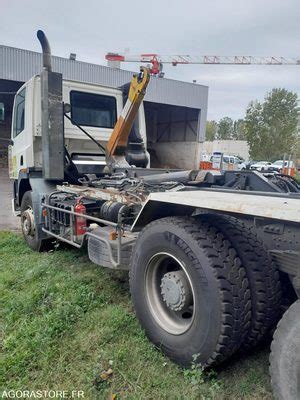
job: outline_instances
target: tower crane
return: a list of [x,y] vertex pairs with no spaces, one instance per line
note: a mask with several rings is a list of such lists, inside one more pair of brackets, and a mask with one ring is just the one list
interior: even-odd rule
[[120,68],[121,61],[122,62],[148,63],[150,66],[150,73],[155,76],[163,76],[162,70],[164,64],[170,64],[174,66],[181,64],[198,64],[221,65],[300,65],[300,59],[294,58],[289,58],[278,56],[236,56],[196,55],[161,55],[153,53],[148,53],[137,55],[114,53],[107,53],[105,57],[110,67]]

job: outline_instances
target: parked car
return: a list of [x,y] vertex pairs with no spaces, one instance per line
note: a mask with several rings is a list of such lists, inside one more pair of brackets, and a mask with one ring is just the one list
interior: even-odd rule
[[270,162],[264,161],[260,161],[255,163],[250,166],[250,170],[256,170],[261,172],[265,172],[269,170],[269,166],[270,167],[272,163]]
[[221,162],[221,158],[222,160],[222,170],[245,170],[246,168],[246,164],[243,160],[238,157],[230,155],[224,154],[223,153],[223,157],[221,152],[214,152],[212,156],[211,157],[210,161],[214,163],[215,162]]

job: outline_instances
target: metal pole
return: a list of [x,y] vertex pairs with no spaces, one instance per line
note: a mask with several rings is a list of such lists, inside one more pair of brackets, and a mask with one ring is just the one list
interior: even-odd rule
[[291,173],[290,168],[291,156],[291,152],[289,155],[288,164],[287,169],[288,167],[287,172],[288,170],[287,174],[290,175],[290,171]]

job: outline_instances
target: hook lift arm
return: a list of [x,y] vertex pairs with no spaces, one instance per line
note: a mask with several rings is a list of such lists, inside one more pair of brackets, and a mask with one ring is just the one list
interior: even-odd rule
[[145,95],[147,86],[150,78],[150,73],[148,69],[141,66],[139,75],[134,75],[130,85],[128,98],[114,128],[106,148],[106,160],[107,166],[112,172],[115,167],[130,167],[125,158],[128,139],[131,130],[140,105]]

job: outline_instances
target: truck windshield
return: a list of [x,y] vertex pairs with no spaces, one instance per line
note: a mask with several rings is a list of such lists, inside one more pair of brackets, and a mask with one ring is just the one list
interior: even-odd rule
[[72,119],[76,124],[84,126],[98,127],[107,128],[113,128],[116,122],[117,113],[116,110],[116,99],[111,96],[101,95],[90,93],[74,91],[71,91],[70,95],[71,109],[71,115]]

